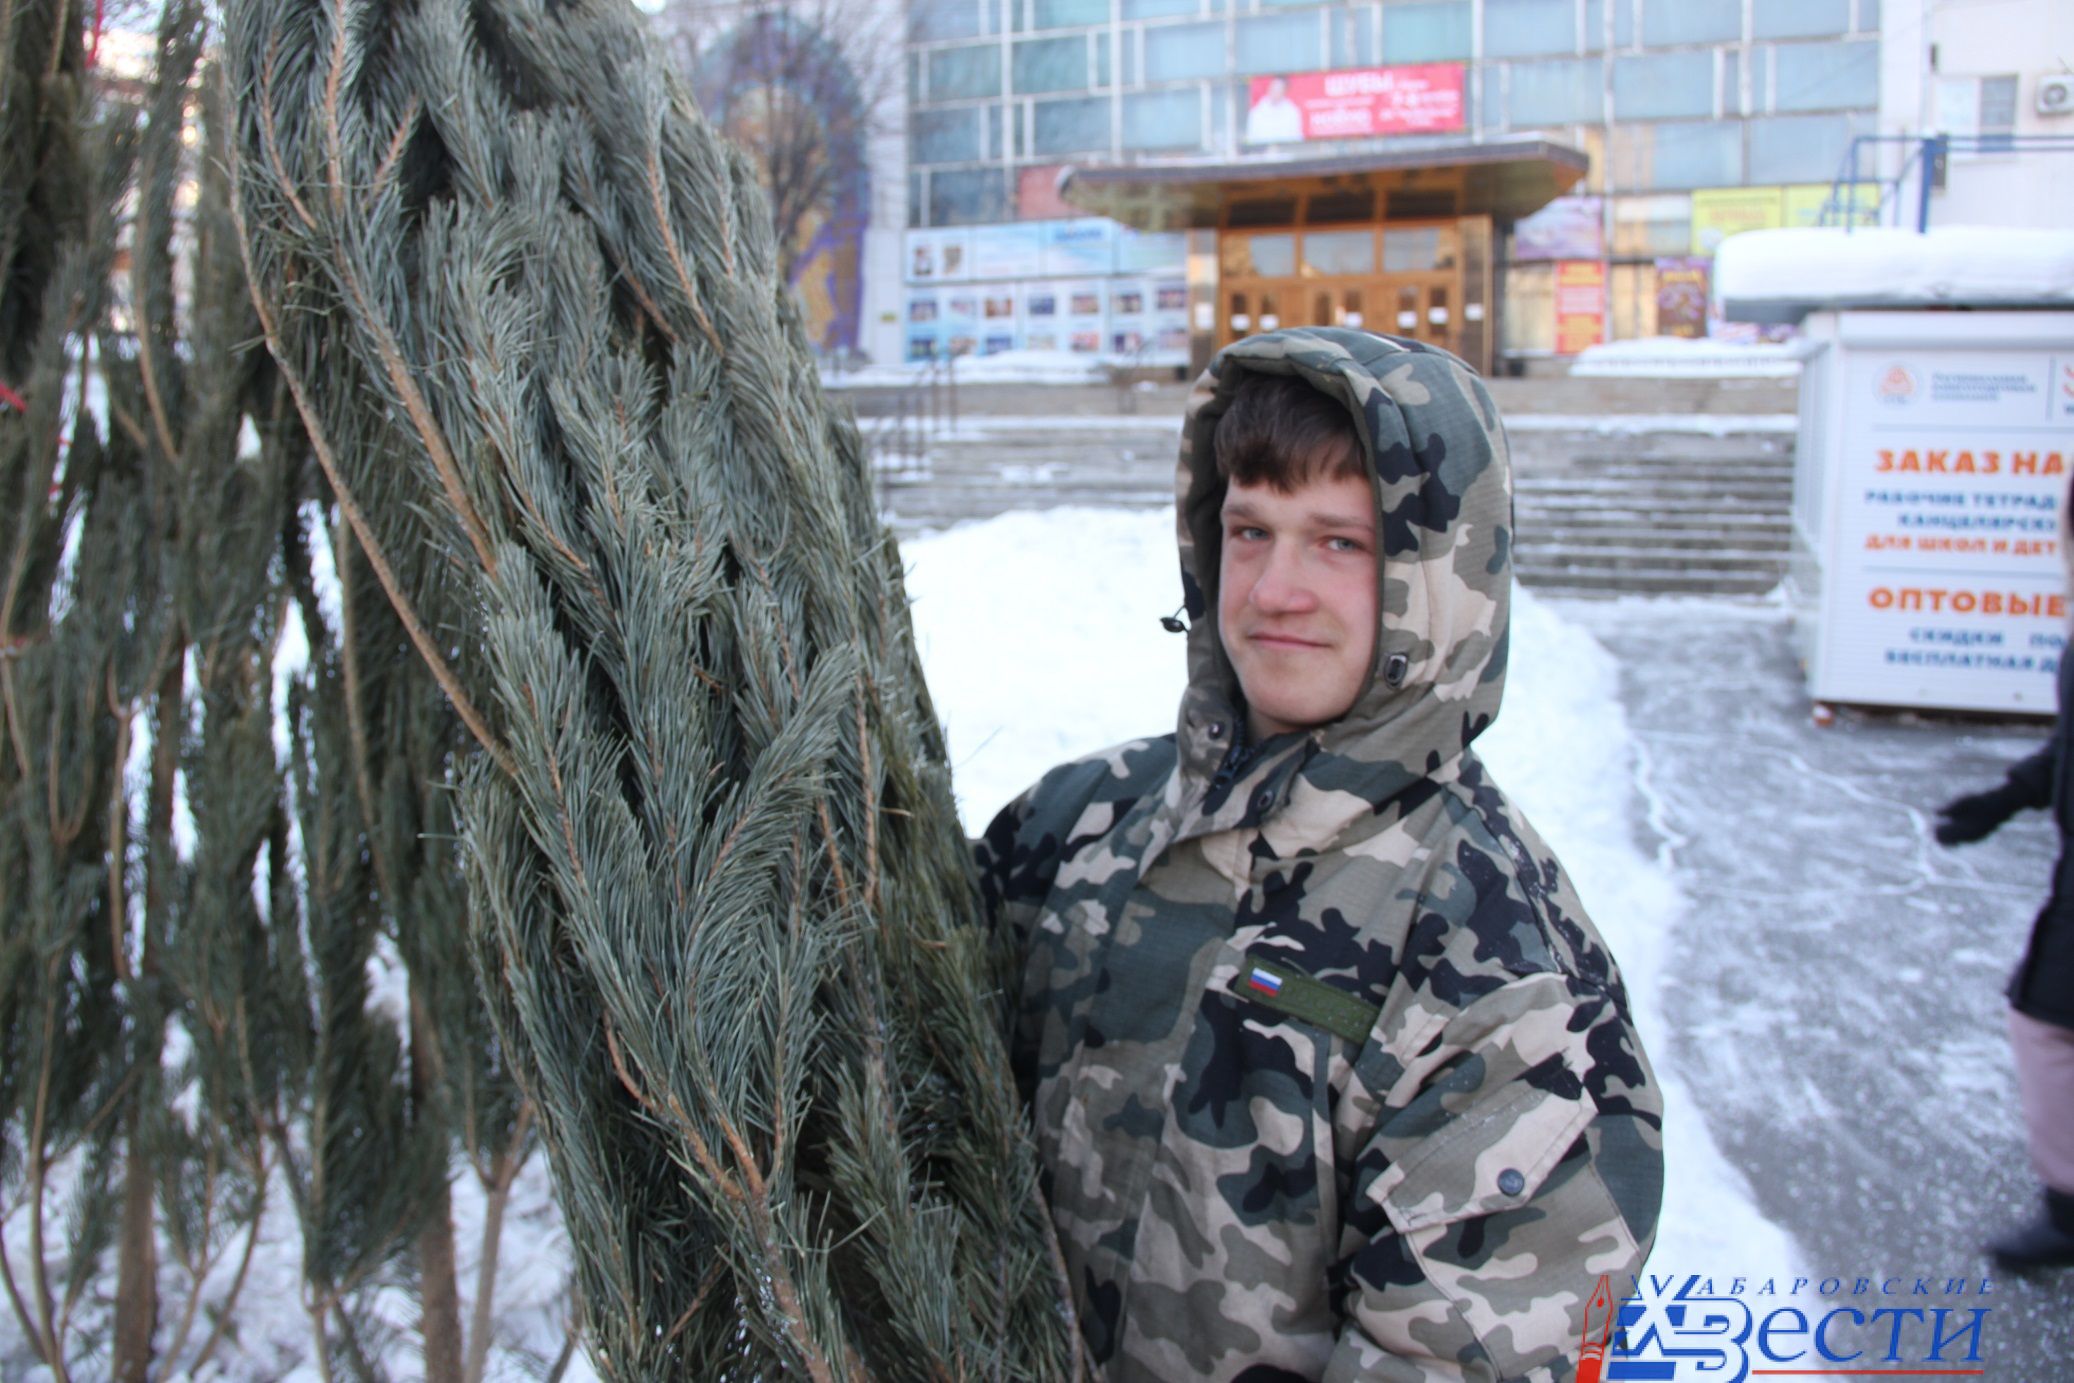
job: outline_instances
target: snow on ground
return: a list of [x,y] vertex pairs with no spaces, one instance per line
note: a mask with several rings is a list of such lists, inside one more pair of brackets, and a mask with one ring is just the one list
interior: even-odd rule
[[1580,353],[1569,368],[1571,377],[1713,378],[1792,377],[1799,375],[1806,349],[1797,343],[1740,343],[1711,339],[1691,339],[1660,336],[1594,345]]
[[[1010,515],[910,541],[904,547],[917,637],[937,709],[945,722],[963,821],[976,834],[995,811],[1055,764],[1130,738],[1171,730],[1184,680],[1185,643],[1157,623],[1180,599],[1172,518],[1163,513],[1064,509]],[[1793,1270],[1802,1258],[1787,1234],[1761,1217],[1747,1185],[1713,1145],[1691,1091],[1676,1067],[1661,998],[1674,929],[1686,905],[1665,867],[1635,844],[1635,822],[1651,817],[1646,772],[1617,695],[1617,666],[1602,646],[1525,592],[1515,596],[1509,680],[1504,710],[1480,745],[1496,776],[1561,857],[1623,969],[1667,1105],[1667,1186],[1661,1231],[1651,1263],[1653,1270],[1767,1277]]]
[[1724,239],[1715,259],[1713,292],[1730,317],[1752,320],[1790,320],[1773,309],[1784,307],[1995,305],[2025,306],[2074,303],[2074,231],[2001,227],[1955,226],[1933,228],[1925,233],[1893,228],[1781,228],[1746,232]]

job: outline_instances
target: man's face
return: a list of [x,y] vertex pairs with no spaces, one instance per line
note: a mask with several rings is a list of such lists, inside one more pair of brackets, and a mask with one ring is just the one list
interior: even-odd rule
[[1218,613],[1220,636],[1247,700],[1249,730],[1254,739],[1331,722],[1349,710],[1368,682],[1377,631],[1376,539],[1371,486],[1364,477],[1313,480],[1289,495],[1263,485],[1230,484],[1223,504]]

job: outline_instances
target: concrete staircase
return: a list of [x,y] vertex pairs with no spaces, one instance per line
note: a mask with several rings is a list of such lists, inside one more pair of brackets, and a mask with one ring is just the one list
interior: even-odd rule
[[[1770,591],[1784,575],[1788,551],[1793,435],[1779,420],[1794,408],[1794,382],[1763,380],[1498,380],[1491,387],[1510,425],[1515,477],[1515,568],[1524,584],[1544,592],[1584,595],[1661,594],[1753,595]],[[924,457],[881,457],[881,503],[891,527],[901,536],[1014,510],[1073,506],[1170,507],[1184,387],[1164,385],[1130,390],[1033,386],[960,389],[958,426],[930,437]],[[862,414],[877,400],[858,399]]]
[[1789,551],[1793,436],[1767,431],[1713,436],[1647,431],[1613,439],[1588,433],[1542,432],[1515,469],[1515,568],[1521,582],[1541,592],[1592,595],[1649,594],[1758,595],[1772,590],[1785,575]]
[[1149,415],[964,416],[956,429],[933,436],[921,464],[882,466],[879,473],[881,509],[898,537],[1010,511],[1069,506],[1167,508],[1172,506],[1179,431],[1179,414]]

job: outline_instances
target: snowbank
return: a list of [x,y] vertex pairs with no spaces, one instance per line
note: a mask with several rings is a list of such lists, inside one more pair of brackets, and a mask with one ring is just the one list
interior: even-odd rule
[[1714,292],[1728,318],[1741,321],[1793,322],[1815,308],[1960,306],[1983,307],[2059,306],[2074,302],[2074,230],[1954,226],[1917,232],[1890,228],[1790,228],[1749,231],[1724,240],[1714,263]]
[[1578,355],[1569,372],[1576,377],[1722,378],[1798,376],[1805,351],[1796,343],[1737,343],[1711,339],[1654,337],[1591,346]]

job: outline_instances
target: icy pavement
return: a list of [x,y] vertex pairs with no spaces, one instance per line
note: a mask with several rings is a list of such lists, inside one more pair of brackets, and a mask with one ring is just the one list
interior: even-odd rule
[[[1816,1301],[1824,1306],[1990,1308],[1978,1367],[1988,1379],[2032,1383],[2074,1378],[2074,1270],[2028,1279],[1991,1274],[1977,1244],[2036,1206],[2003,1026],[2002,988],[2045,890],[2055,842],[2043,813],[2027,813],[1981,844],[1946,851],[1929,836],[1937,803],[1989,783],[2043,738],[2043,728],[1846,710],[1826,729],[1812,724],[1784,613],[1778,606],[1670,600],[1603,602],[1550,602],[1573,633],[1578,658],[1601,646],[1613,656],[1635,757],[1639,831],[1686,896],[1657,995],[1671,1039],[1651,1052],[1695,1091],[1713,1139],[1755,1189],[1756,1212],[1793,1234],[1811,1278],[1915,1280],[1990,1277],[1988,1296]],[[1660,1249],[1654,1271],[1710,1271]],[[1711,1207],[1707,1219],[1732,1223],[1736,1209]]]

